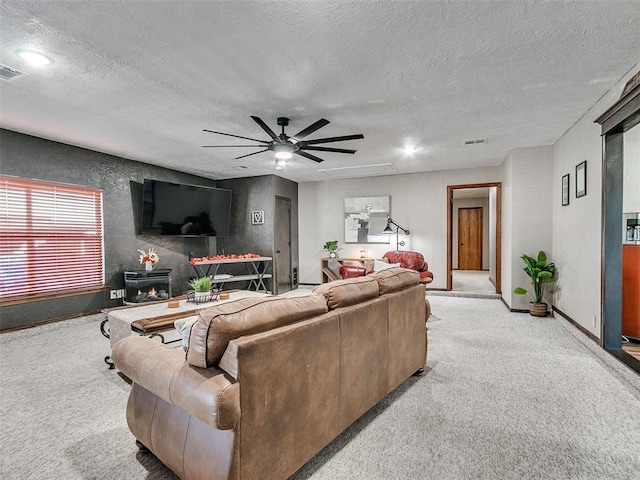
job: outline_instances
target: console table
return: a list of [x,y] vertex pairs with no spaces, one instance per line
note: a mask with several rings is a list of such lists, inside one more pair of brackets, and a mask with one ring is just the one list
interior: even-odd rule
[[339,268],[344,264],[358,264],[366,269],[367,272],[373,270],[374,262],[374,258],[347,258],[337,257],[333,258],[329,257],[321,258],[321,263],[322,283],[324,283],[340,279],[339,273]]
[[[266,273],[273,257],[257,257],[255,258],[245,258],[199,261],[194,263],[193,267],[198,277],[211,276],[213,284],[217,285],[219,289],[223,289],[224,284],[234,282],[249,281],[248,290],[252,290],[256,291],[263,290],[268,293],[264,280],[272,278],[272,274]],[[233,264],[243,264],[247,270],[247,274],[239,275],[235,275],[223,278],[218,272],[221,265],[231,265]]]

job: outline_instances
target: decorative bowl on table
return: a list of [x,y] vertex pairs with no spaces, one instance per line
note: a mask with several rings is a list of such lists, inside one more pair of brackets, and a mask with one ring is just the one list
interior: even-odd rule
[[205,303],[210,302],[217,301],[219,296],[219,291],[205,292],[197,292],[190,290],[185,293],[185,295],[187,302],[196,303]]

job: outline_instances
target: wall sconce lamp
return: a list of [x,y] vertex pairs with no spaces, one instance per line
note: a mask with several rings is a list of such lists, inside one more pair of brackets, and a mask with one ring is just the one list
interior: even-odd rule
[[399,246],[405,246],[405,241],[399,241],[399,231],[402,230],[405,235],[409,235],[410,231],[402,227],[393,221],[391,217],[387,217],[387,224],[385,228],[382,233],[389,234],[395,233],[391,227],[393,224],[396,228],[396,250],[399,250]]

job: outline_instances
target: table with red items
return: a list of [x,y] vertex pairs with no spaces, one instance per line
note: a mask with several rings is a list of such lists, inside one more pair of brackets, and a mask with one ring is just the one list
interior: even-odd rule
[[[212,282],[219,290],[223,290],[225,283],[249,281],[248,290],[258,291],[262,290],[268,293],[264,280],[272,277],[272,273],[267,273],[273,257],[254,256],[246,255],[207,257],[207,259],[197,258],[192,259],[190,263],[196,272],[198,278],[209,276],[212,280]],[[243,264],[246,268],[247,272],[239,275],[230,275],[218,272],[222,265],[232,265],[234,264]]]

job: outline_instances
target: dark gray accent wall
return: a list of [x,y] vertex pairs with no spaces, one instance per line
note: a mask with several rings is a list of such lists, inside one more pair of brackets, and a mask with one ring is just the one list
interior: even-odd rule
[[[213,180],[121,158],[6,130],[0,128],[0,170],[2,174],[71,184],[103,189],[105,266],[106,283],[111,290],[124,288],[122,270],[140,269],[137,250],[153,247],[160,255],[159,268],[172,268],[173,295],[186,291],[188,278],[194,274],[188,263],[190,251],[197,256],[208,255],[216,249],[216,239],[210,239],[207,245],[207,239],[139,235],[140,227],[142,180],[148,178],[179,183],[213,186],[217,183]],[[109,307],[121,305],[121,300],[109,300],[109,292],[102,292],[0,307],[0,329],[6,329]],[[234,197],[236,208],[242,204]]]
[[[230,238],[219,239],[217,246],[218,253],[239,254],[251,252],[266,256],[274,257],[275,236],[274,231],[275,207],[275,197],[279,196],[291,199],[291,206],[292,268],[299,268],[298,221],[298,183],[274,175],[221,180],[216,183],[218,187],[233,190]],[[264,224],[255,225],[251,223],[251,211],[264,211]],[[270,279],[267,283],[269,289],[273,289],[273,283]],[[237,273],[231,270],[224,273]],[[273,264],[269,272],[273,273]]]

